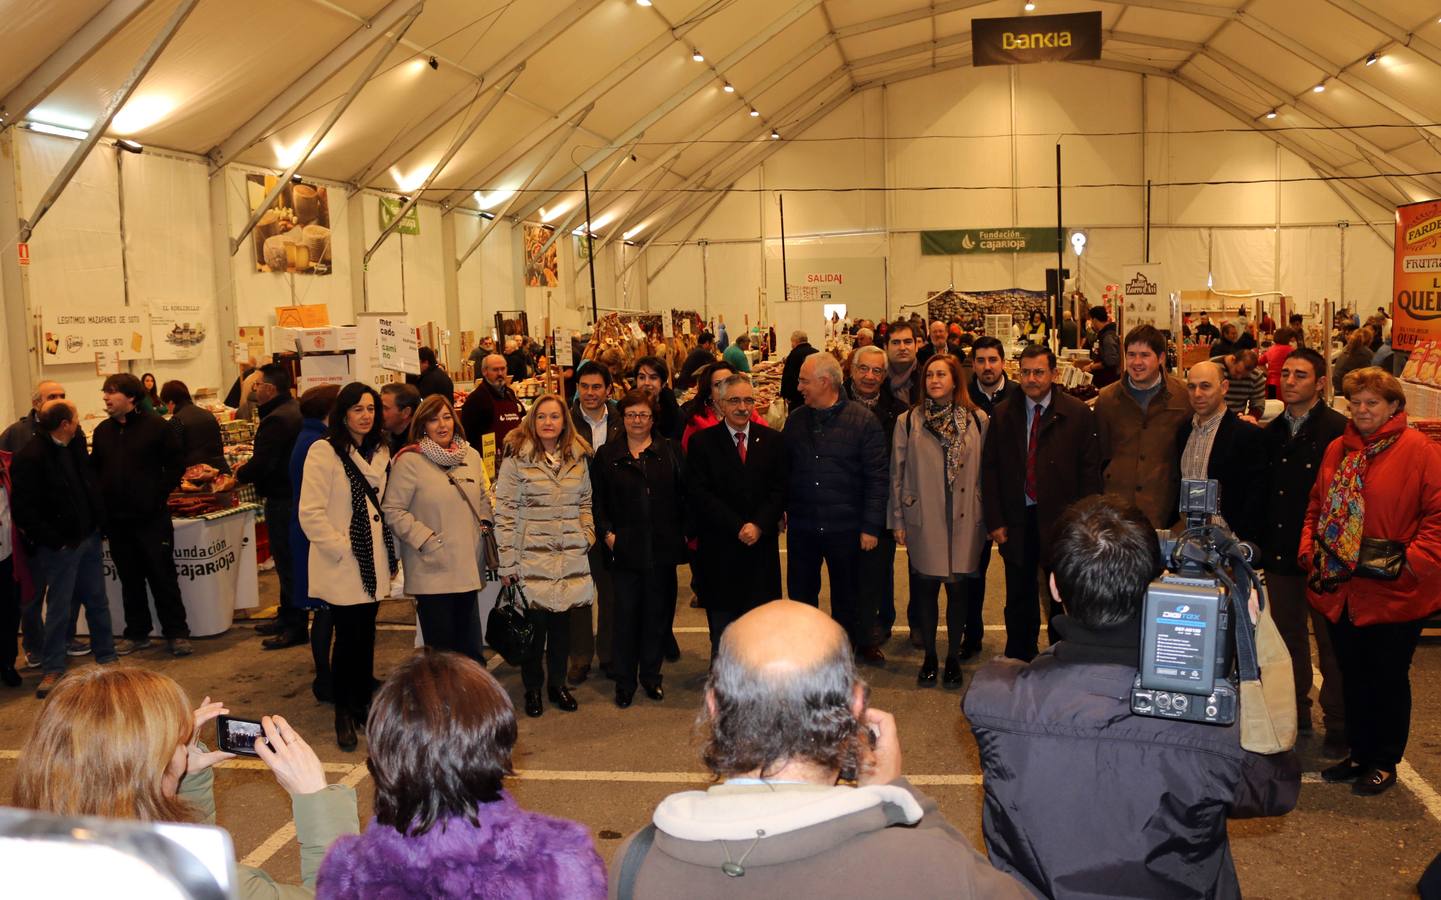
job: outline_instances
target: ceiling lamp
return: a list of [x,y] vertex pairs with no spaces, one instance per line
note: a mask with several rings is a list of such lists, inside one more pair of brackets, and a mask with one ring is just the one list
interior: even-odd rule
[[753,107],[751,107],[748,114],[752,117],[757,117],[761,114]]
[[728,82],[726,82],[723,88],[725,92],[730,93],[734,93],[736,88]]
[[1036,7],[1036,3],[1028,1],[1024,6],[1024,11],[1029,12],[1034,11]]
[[698,49],[694,49],[692,55],[692,59],[696,62],[703,62],[704,58],[703,54]]
[[779,140],[780,136],[779,132],[773,128],[770,134],[770,138],[773,140]]
[[125,151],[136,154],[142,153],[144,148],[141,144],[135,141],[126,139],[120,139],[115,142],[117,147]]
[[1277,110],[1273,108],[1265,114],[1265,118],[1269,120],[1275,119],[1278,115]]
[[652,0],[636,0],[636,5],[643,7],[652,7]]
[[1378,53],[1372,52],[1367,58],[1365,64],[1368,67],[1373,65],[1378,62],[1379,58]]
[[1326,90],[1325,83],[1320,83],[1322,84],[1318,84],[1312,88],[1313,93],[1321,93]]
[[24,126],[30,131],[55,136],[76,139],[84,139],[88,137],[88,132],[84,130],[34,121],[27,121]]
[[291,179],[292,183],[297,184],[303,184],[303,177],[297,173],[292,175]]

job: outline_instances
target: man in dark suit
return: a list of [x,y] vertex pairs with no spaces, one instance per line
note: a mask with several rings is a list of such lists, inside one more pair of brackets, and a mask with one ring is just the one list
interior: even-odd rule
[[[994,417],[996,409],[1002,402],[1020,393],[1020,386],[1005,376],[1005,347],[998,338],[988,335],[977,338],[973,344],[971,354],[971,375],[967,383],[968,393],[974,403],[990,417]],[[971,580],[967,594],[966,633],[961,645],[960,657],[963,661],[977,656],[982,650],[984,634],[983,614],[988,570],[992,555],[992,542],[987,540],[983,546],[978,570],[967,577]]]
[[1306,597],[1305,573],[1297,562],[1300,538],[1311,492],[1328,445],[1344,433],[1348,419],[1325,403],[1320,393],[1327,377],[1326,359],[1313,349],[1299,348],[1286,357],[1280,375],[1279,393],[1286,410],[1264,429],[1268,470],[1260,544],[1273,617],[1291,655],[1297,700],[1298,729],[1302,734],[1312,732],[1310,692],[1313,682],[1308,621],[1314,625],[1321,680],[1319,698],[1325,731],[1322,755],[1336,759],[1348,755],[1341,676],[1325,617],[1311,607]]
[[[858,648],[858,655],[862,661],[876,665],[884,665],[885,659],[881,646],[889,640],[896,620],[893,573],[896,548],[894,537],[889,529],[882,529],[876,550],[862,556],[862,632],[870,634],[870,644]],[[897,419],[907,411],[906,407],[888,388],[889,375],[887,355],[881,348],[871,345],[857,348],[851,359],[851,378],[846,383],[844,393],[848,398],[867,407],[875,414],[885,433],[885,447],[888,460],[892,447],[892,439]]]
[[798,382],[801,366],[807,357],[818,352],[808,341],[808,336],[804,330],[795,330],[791,336],[791,350],[784,362],[779,392],[780,396],[787,404],[788,410],[792,410],[801,405],[804,401],[798,387]]
[[703,593],[714,657],[724,628],[748,611],[782,596],[779,550],[779,524],[785,508],[789,468],[788,452],[778,432],[749,420],[756,404],[749,375],[733,374],[714,389],[714,401],[724,415],[723,425],[699,431],[691,438],[684,476],[697,535],[696,576],[715,588]]
[[[610,678],[613,637],[614,587],[605,557],[605,551],[599,535],[588,555],[592,577],[597,593],[594,624],[590,606],[572,608],[570,615],[570,655],[566,680],[574,686],[584,682],[589,674],[592,657],[597,658],[602,673]],[[572,404],[571,415],[577,432],[596,450],[611,440],[624,435],[621,418],[616,402],[608,399],[611,389],[612,377],[607,367],[588,359],[578,369],[576,401]]]
[[[989,427],[982,457],[982,498],[988,536],[999,545],[1006,570],[1006,656],[1028,662],[1036,656],[1039,636],[1041,585],[1049,581],[1051,526],[1074,501],[1101,491],[1102,451],[1098,424],[1090,407],[1053,384],[1058,373],[1054,353],[1042,345],[1027,346],[1020,360],[1020,392],[998,405]],[[1048,601],[1048,633],[1051,644],[1059,640],[1049,623],[1061,611],[1053,598]],[[1052,598],[1047,585],[1044,596]]]
[[1220,484],[1220,514],[1240,538],[1253,541],[1260,538],[1266,478],[1266,459],[1261,429],[1242,420],[1225,403],[1229,383],[1224,367],[1211,361],[1194,364],[1187,373],[1187,390],[1194,416],[1181,425],[1178,440],[1182,448],[1180,464],[1182,479],[1215,479]]
[[159,393],[171,416],[170,421],[171,427],[177,432],[182,450],[182,465],[187,468],[197,464],[208,464],[223,473],[230,473],[230,467],[224,456],[222,435],[219,423],[213,413],[195,404],[186,385],[177,379],[164,383]]

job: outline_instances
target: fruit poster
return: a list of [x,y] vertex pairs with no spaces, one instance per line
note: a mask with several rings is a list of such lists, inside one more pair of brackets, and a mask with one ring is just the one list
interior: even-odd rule
[[[258,272],[322,275],[331,274],[333,262],[332,237],[327,188],[305,183],[291,183],[286,185],[269,208],[265,210],[252,232],[254,262]],[[252,212],[257,209],[278,181],[273,175],[247,175],[248,206]]]

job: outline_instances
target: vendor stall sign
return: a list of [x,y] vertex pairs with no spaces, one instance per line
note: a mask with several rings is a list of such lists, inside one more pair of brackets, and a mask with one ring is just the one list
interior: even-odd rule
[[971,19],[971,34],[974,66],[1022,64],[1027,63],[1100,59],[1102,42],[1102,15],[1097,12],[1017,17]]
[[1120,286],[1122,293],[1122,326],[1127,330],[1142,325],[1150,325],[1162,330],[1171,330],[1169,294],[1161,288],[1162,268],[1160,264],[1137,264],[1124,269],[1125,276]]
[[1396,210],[1393,286],[1392,345],[1395,350],[1409,352],[1420,342],[1441,340],[1441,200],[1403,205]]
[[[397,198],[381,197],[379,201],[379,224],[382,231],[390,227],[403,205],[403,201]],[[421,234],[418,206],[412,206],[406,213],[395,232],[404,235],[417,236]]]
[[201,305],[197,303],[179,303],[151,302],[150,307],[150,317],[153,358],[157,360],[178,360],[198,358],[208,336]]
[[138,308],[89,309],[58,305],[42,310],[43,360],[44,365],[65,364],[94,364],[98,354],[116,355],[123,360],[149,358],[151,354],[151,329],[149,312]]
[[987,229],[934,230],[920,232],[921,255],[958,255],[1004,253],[1056,253],[1058,233],[1055,227],[1043,228],[1010,227]]

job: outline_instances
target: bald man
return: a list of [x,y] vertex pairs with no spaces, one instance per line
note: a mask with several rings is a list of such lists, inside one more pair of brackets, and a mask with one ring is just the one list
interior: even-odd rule
[[43,380],[37,383],[32,394],[32,409],[5,430],[0,436],[0,450],[15,454],[34,436],[43,433],[38,424],[39,412],[45,404],[57,400],[65,400],[66,394],[64,386],[54,380]]
[[[610,896],[641,899],[685,896],[693,900],[747,896],[1027,897],[1015,880],[995,870],[940,814],[934,802],[910,785],[901,774],[901,754],[894,717],[867,707],[868,687],[857,675],[845,632],[814,607],[780,599],[745,614],[724,631],[705,691],[706,736],[701,758],[719,783],[704,791],[685,791],[664,799],[654,814],[654,823],[625,841],[611,870]],[[854,772],[857,787],[839,784],[843,771]]]
[[1260,539],[1266,481],[1266,456],[1262,430],[1239,417],[1235,411],[1227,407],[1226,399],[1230,384],[1226,368],[1216,361],[1204,361],[1191,366],[1186,379],[1187,393],[1193,414],[1181,427],[1178,440],[1181,447],[1180,474],[1183,479],[1214,479],[1219,482],[1221,515],[1241,538],[1254,541]]
[[[507,358],[494,353],[482,359],[479,379],[460,410],[460,419],[467,440],[481,453],[489,474],[493,481],[499,453],[506,435],[520,423],[523,412],[519,399],[507,384]],[[494,437],[494,446],[487,450],[485,438],[488,434]]]

